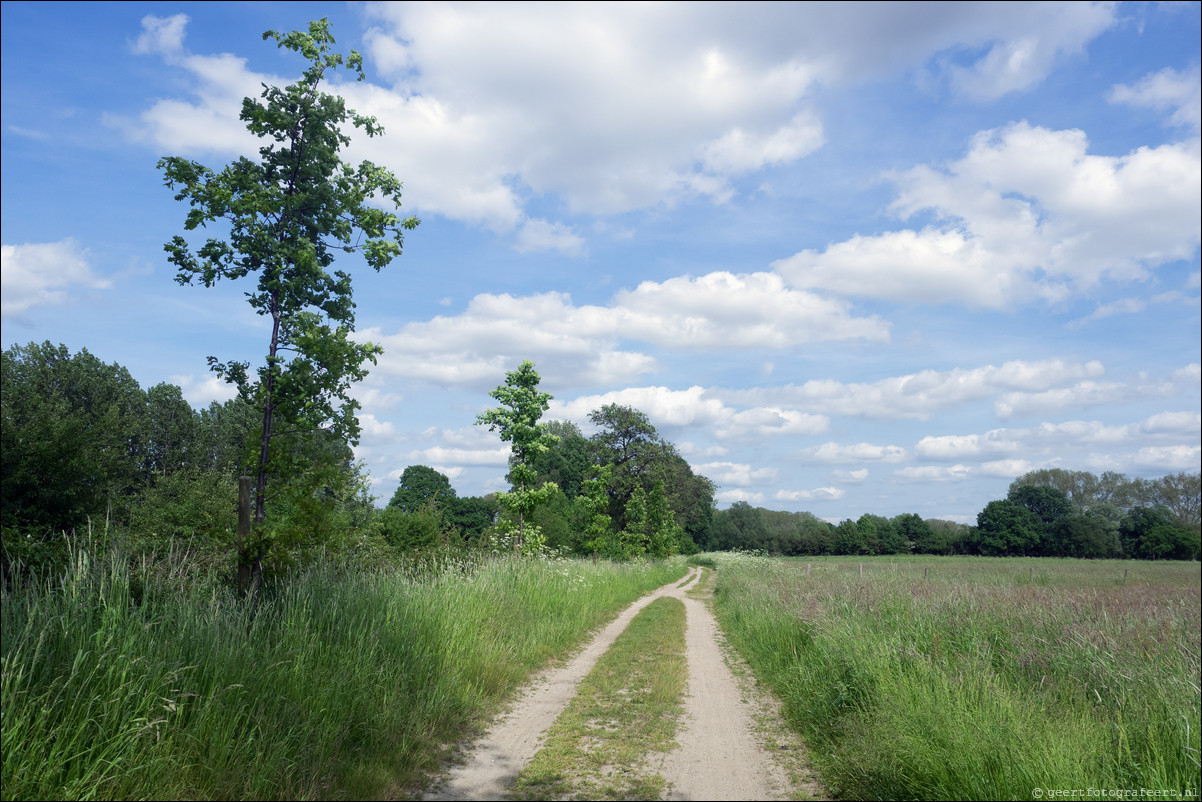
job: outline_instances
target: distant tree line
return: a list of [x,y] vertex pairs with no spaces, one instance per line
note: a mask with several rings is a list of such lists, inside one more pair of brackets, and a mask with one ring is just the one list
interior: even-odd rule
[[1182,472],[1155,479],[1132,479],[1111,471],[1098,476],[1088,472],[1047,468],[1022,475],[1011,484],[1006,499],[990,501],[978,515],[976,526],[935,519],[925,520],[913,512],[889,518],[868,514],[833,525],[807,512],[796,513],[767,510],[739,502],[713,515],[712,525],[698,543],[703,550],[758,549],[780,555],[971,554],[991,556],[1044,556],[1089,558],[1198,559],[1200,550],[1200,475]]

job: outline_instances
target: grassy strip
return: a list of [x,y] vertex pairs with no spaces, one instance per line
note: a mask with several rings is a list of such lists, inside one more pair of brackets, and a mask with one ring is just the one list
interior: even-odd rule
[[96,559],[81,551],[62,580],[39,588],[5,591],[2,600],[2,784],[4,799],[31,798],[370,798],[404,791],[435,767],[444,744],[463,735],[546,660],[565,655],[590,632],[646,591],[679,578],[683,562],[631,566],[511,559],[445,563],[412,571],[346,569],[327,564],[312,567],[264,593],[254,605],[240,602],[210,576],[192,576],[187,559],[175,559],[167,567],[134,566],[115,553]]
[[665,596],[651,603],[638,614],[581,683],[576,696],[551,729],[546,744],[521,773],[510,794],[516,799],[660,799],[666,782],[647,765],[651,752],[665,753],[673,749],[677,720],[683,709],[683,695],[687,681],[687,661],[685,655],[685,607],[679,600]]
[[1199,769],[1200,588],[1198,564],[1117,564],[1098,561],[943,559],[937,561],[805,560],[790,562],[742,556],[718,556],[717,616],[732,643],[782,699],[787,719],[806,739],[825,782],[837,796],[855,799],[1030,799],[1068,789],[1148,789],[1167,799],[1196,798]]

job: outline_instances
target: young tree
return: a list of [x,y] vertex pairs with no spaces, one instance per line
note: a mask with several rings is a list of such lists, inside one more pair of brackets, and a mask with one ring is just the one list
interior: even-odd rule
[[[371,138],[383,132],[374,119],[347,109],[342,98],[320,91],[325,75],[343,64],[363,80],[362,57],[353,50],[348,59],[331,49],[335,43],[325,19],[310,23],[308,31],[264,33],[282,48],[301,54],[311,64],[298,82],[283,88],[265,85],[259,99],[245,97],[240,118],[264,142],[257,161],[242,157],[216,173],[193,161],[171,156],[159,160],[165,185],[190,206],[184,226],[189,231],[218,220],[229,224],[228,238],[210,238],[194,253],[185,238],[176,235],[165,247],[181,285],[198,281],[211,288],[218,280],[258,275],[257,289],[246,294],[254,311],[271,319],[266,358],[254,382],[248,374],[249,364],[208,357],[212,370],[233,384],[262,411],[253,520],[260,530],[267,503],[267,482],[272,466],[272,438],[279,430],[310,431],[323,427],[351,444],[358,441],[357,403],[347,395],[350,385],[367,374],[364,365],[382,351],[374,344],[353,342],[354,317],[350,274],[342,270],[330,271],[336,252],[359,253],[377,272],[402,253],[403,230],[412,230],[420,222],[413,217],[402,220],[392,211],[367,205],[372,198],[394,209],[400,206],[401,183],[388,171],[365,160],[356,167],[344,163],[338,154],[351,140],[342,128],[347,119]],[[258,537],[253,547],[243,544],[241,558],[253,563],[257,577],[266,544]]]
[[552,481],[535,486],[537,474],[532,464],[537,456],[547,451],[558,439],[539,425],[539,420],[548,407],[552,396],[537,389],[540,377],[530,360],[524,360],[517,370],[507,374],[505,384],[498,387],[489,395],[501,403],[501,407],[485,411],[476,418],[476,425],[489,425],[490,431],[499,431],[502,440],[512,442],[509,479],[514,488],[510,493],[497,493],[500,504],[518,517],[518,530],[514,545],[515,551],[520,551],[525,537],[525,518],[539,505],[546,502],[557,487]]

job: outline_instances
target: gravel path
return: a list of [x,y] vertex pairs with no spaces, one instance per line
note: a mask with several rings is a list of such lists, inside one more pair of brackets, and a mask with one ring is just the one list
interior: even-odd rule
[[744,690],[728,666],[718,642],[719,628],[705,603],[685,595],[701,577],[701,568],[692,568],[687,586],[667,585],[631,604],[569,663],[538,675],[514,705],[472,748],[466,763],[455,767],[422,798],[432,800],[502,800],[513,781],[542,745],[545,734],[574,696],[578,684],[642,608],[663,595],[683,600],[687,616],[686,644],[689,673],[685,715],[678,734],[678,749],[663,757],[659,772],[670,784],[669,800],[762,800],[790,798],[790,778],[764,746],[764,736],[754,727],[754,713],[763,707],[744,702]]

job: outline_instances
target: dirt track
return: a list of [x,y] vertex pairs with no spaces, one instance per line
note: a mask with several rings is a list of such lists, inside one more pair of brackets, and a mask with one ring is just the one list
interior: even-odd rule
[[[685,603],[687,619],[686,647],[689,672],[685,714],[678,731],[678,749],[660,758],[659,773],[670,783],[669,800],[765,800],[790,798],[793,788],[782,759],[797,762],[800,747],[770,722],[766,731],[756,726],[756,716],[773,717],[774,707],[750,687],[745,673],[741,683],[724,659],[717,624],[705,603],[685,594],[701,579],[701,569],[693,568],[686,586],[667,585],[641,598],[625,610],[568,663],[537,676],[508,712],[471,749],[466,763],[454,768],[423,798],[433,800],[501,800],[521,770],[540,748],[544,735],[575,694],[577,686],[633,618],[648,603],[663,596],[673,596]],[[782,738],[771,751],[764,746],[767,739]]]

